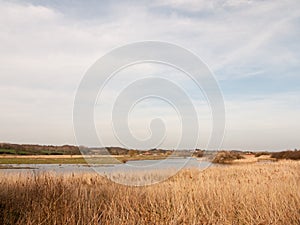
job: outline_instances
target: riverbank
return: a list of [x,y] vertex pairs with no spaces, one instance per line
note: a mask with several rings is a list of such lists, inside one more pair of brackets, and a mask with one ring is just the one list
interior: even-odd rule
[[2,155],[0,158],[0,164],[89,164],[117,164],[124,163],[131,160],[153,160],[164,159],[168,156],[164,155],[139,155],[137,156],[123,155],[109,156],[111,155],[92,156],[72,155],[32,155],[28,156],[28,155],[24,156],[18,155]]
[[0,155],[0,165],[3,164],[97,164],[101,165],[110,164],[115,164],[126,163],[127,161],[138,160],[157,160],[169,158],[178,158],[193,157],[199,160],[210,161],[213,163],[218,164],[236,165],[239,164],[248,164],[262,162],[275,162],[279,160],[289,159],[291,155],[291,159],[295,160],[299,159],[300,151],[290,151],[274,153],[268,153],[260,154],[260,152],[253,154],[249,154],[241,152],[227,151],[220,151],[213,154],[208,157],[205,156],[197,157],[192,154],[184,156],[172,155],[164,153],[156,154],[144,154],[122,155],[54,155],[15,155],[7,154]]
[[0,170],[3,169],[18,169],[22,170],[27,169],[25,170],[30,169],[35,169],[33,167],[25,166],[20,166],[16,167],[12,165],[0,165]]

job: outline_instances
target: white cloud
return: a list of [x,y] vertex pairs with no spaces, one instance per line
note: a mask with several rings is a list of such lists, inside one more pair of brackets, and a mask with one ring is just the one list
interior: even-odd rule
[[[290,67],[299,65],[299,52],[287,45],[287,39],[296,44],[299,32],[297,21],[299,17],[299,1],[240,1],[236,0],[224,1],[197,1],[165,0],[144,5],[125,2],[110,6],[104,18],[100,15],[92,18],[71,17],[65,11],[44,6],[20,3],[0,2],[0,93],[0,101],[3,109],[0,113],[0,118],[3,129],[1,135],[2,141],[23,141],[51,143],[74,142],[71,117],[74,94],[83,74],[94,61],[112,48],[130,42],[152,39],[173,42],[188,48],[200,56],[217,74],[218,79],[232,79],[253,76],[263,76],[266,72],[281,71],[288,73]],[[282,139],[296,143],[293,135],[287,129],[299,123],[294,104],[283,107],[277,104],[285,101],[289,102],[288,98],[282,101],[277,98],[266,100],[262,103],[245,99],[245,102],[227,102],[229,122],[229,132],[224,147],[251,146],[257,132],[268,128],[274,119],[279,128],[287,130]],[[284,141],[280,142],[275,124],[271,127],[278,140],[273,146],[291,146]],[[145,70],[152,71],[148,66],[135,71],[137,75]],[[264,140],[259,140],[253,148],[263,147]],[[279,122],[288,115],[287,125]],[[243,129],[251,139],[243,139]],[[176,81],[184,83],[184,79],[176,76]],[[267,134],[260,134],[260,138],[271,137]],[[33,124],[35,128],[25,132]],[[255,124],[253,130],[246,128]],[[239,140],[245,140],[245,144],[240,142]],[[281,73],[275,76],[285,76]],[[295,71],[294,76],[299,74]]]

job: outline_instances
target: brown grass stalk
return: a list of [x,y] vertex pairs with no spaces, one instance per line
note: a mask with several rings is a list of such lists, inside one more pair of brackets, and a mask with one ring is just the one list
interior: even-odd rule
[[[264,164],[237,165],[218,167],[212,167],[204,171],[192,170],[185,170],[164,182],[155,185],[138,187],[126,186],[115,183],[104,177],[92,173],[82,174],[57,175],[49,173],[45,173],[36,175],[20,173],[5,175],[1,174],[0,183],[0,223],[5,224],[20,224],[24,225],[35,224],[116,224],[234,224],[299,224],[300,212],[300,161],[281,161],[276,163]],[[160,176],[160,172],[156,172],[155,176]]]

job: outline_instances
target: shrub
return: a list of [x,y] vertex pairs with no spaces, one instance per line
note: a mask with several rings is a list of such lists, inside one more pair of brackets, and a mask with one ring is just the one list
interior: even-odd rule
[[296,150],[294,151],[289,151],[275,152],[271,154],[272,159],[273,158],[280,159],[287,159],[296,160],[300,160],[300,150]]
[[256,152],[255,155],[255,157],[258,157],[264,155],[269,155],[273,153],[269,152]]
[[240,153],[229,151],[220,151],[222,152],[218,152],[215,158],[214,158],[212,162],[215,163],[221,163],[219,164],[229,163],[234,160],[238,159],[242,159],[244,158]]

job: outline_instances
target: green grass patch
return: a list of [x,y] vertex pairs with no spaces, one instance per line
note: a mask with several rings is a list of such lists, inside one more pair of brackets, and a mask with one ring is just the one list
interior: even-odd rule
[[16,150],[14,149],[0,149],[0,154],[16,154]]
[[[87,163],[84,158],[0,158],[0,164],[87,164]],[[113,158],[110,158],[104,157],[102,158],[98,158],[93,160],[89,160],[89,163],[100,164],[116,164],[121,162],[117,161]]]

